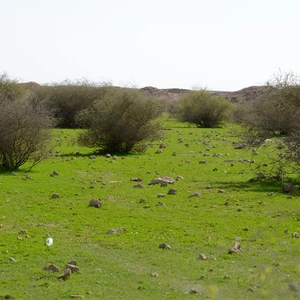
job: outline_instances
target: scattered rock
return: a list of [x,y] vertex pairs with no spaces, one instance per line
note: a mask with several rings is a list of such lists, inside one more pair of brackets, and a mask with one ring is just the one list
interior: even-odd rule
[[192,193],[192,194],[187,197],[189,198],[194,197],[198,197],[199,198],[201,194],[199,192],[196,192]]
[[50,263],[50,264],[45,265],[43,268],[43,270],[55,272],[59,272],[60,270],[60,268],[59,267],[55,265]]
[[292,238],[300,238],[300,237],[299,233],[295,232],[294,232],[291,234]]
[[165,206],[165,203],[163,202],[159,202],[154,206]]
[[159,145],[159,148],[162,149],[167,147],[167,145],[162,143],[162,144]]
[[71,270],[73,272],[79,272],[80,270],[81,269],[77,266],[69,263],[65,265],[65,268],[67,268]]
[[70,298],[77,298],[84,299],[86,298],[82,295],[78,294],[74,294],[70,295]]
[[282,191],[285,193],[289,193],[293,192],[293,184],[289,183],[284,183],[282,186]]
[[145,198],[141,198],[139,202],[140,203],[145,203],[146,201],[146,199]]
[[53,193],[51,197],[53,199],[61,198],[60,197],[60,195],[56,193]]
[[71,269],[67,268],[64,270],[64,274],[57,276],[57,279],[63,279],[64,281],[70,277],[72,273]]
[[176,181],[185,179],[183,177],[183,176],[178,175],[176,178]]
[[204,279],[205,277],[202,273],[199,277],[200,280]]
[[151,277],[157,277],[155,278],[159,277],[159,274],[155,272],[153,273],[151,273]]
[[296,292],[300,292],[300,285],[298,285],[294,283],[290,284],[289,283],[289,287],[290,291]]
[[161,177],[153,179],[149,184],[150,185],[161,184],[163,182],[168,184],[172,184],[176,181],[173,178],[165,176],[161,176]]
[[91,155],[90,158],[91,159],[96,159],[96,156],[95,155]]
[[156,154],[160,154],[164,152],[160,149],[159,149],[154,153]]
[[207,258],[205,254],[200,254],[198,259],[203,260],[207,260]]
[[136,184],[135,183],[134,188],[144,188],[144,186],[140,183]]
[[127,230],[126,229],[122,227],[123,228],[111,229],[106,233],[109,234],[114,234],[120,232]]
[[226,275],[222,278],[225,279],[229,279],[232,278],[228,275]]
[[229,254],[242,252],[240,243],[239,243],[235,241],[233,244],[233,245],[229,250],[228,248],[228,252]]
[[247,291],[252,292],[254,292],[254,288],[252,287],[248,287]]
[[177,189],[176,188],[172,188],[168,191],[168,195],[176,195],[177,193]]
[[221,189],[219,189],[218,192],[221,193],[225,193],[225,190]]
[[157,195],[157,198],[162,198],[166,196],[166,194],[161,194],[161,193]]
[[198,294],[199,292],[197,289],[193,288],[190,290],[190,294]]
[[130,181],[138,182],[142,182],[142,178],[140,177],[136,177],[138,178],[130,178]]
[[90,206],[98,208],[100,208],[102,205],[101,201],[98,199],[94,198],[90,200],[89,205]]
[[170,251],[171,248],[168,244],[164,242],[165,243],[160,244],[159,247],[159,248],[164,249],[169,249]]
[[16,261],[13,257],[9,257],[8,260],[10,262],[16,262]]

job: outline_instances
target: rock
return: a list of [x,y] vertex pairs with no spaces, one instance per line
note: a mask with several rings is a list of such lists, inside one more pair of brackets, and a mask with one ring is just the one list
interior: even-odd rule
[[192,193],[192,194],[188,196],[188,198],[195,197],[200,197],[201,194],[199,192],[196,192]]
[[168,244],[164,242],[165,243],[160,244],[159,247],[161,249],[169,249],[170,251],[171,248]]
[[146,199],[145,198],[141,198],[139,202],[140,203],[145,203],[146,201]]
[[156,151],[155,154],[160,154],[164,152],[160,149]]
[[161,194],[161,193],[157,195],[157,198],[162,198],[166,196],[165,194]]
[[72,273],[71,269],[67,268],[64,270],[64,274],[58,276],[57,279],[63,279],[64,281],[70,277]]
[[198,259],[203,260],[207,260],[207,258],[205,254],[200,254]]
[[185,179],[183,177],[183,176],[178,175],[176,178],[176,181]]
[[154,206],[165,206],[165,203],[163,202],[159,202]]
[[249,287],[247,290],[247,291],[252,292],[254,292],[254,288],[253,287]]
[[172,188],[168,191],[168,195],[176,195],[177,193],[177,189],[176,188]]
[[111,229],[106,233],[109,234],[114,234],[120,232],[127,230],[126,229],[122,227],[123,228]]
[[153,273],[151,273],[151,277],[157,277],[155,278],[159,277],[159,274],[155,272]]
[[98,208],[100,208],[102,205],[101,201],[98,199],[93,198],[93,199],[90,200],[89,205],[90,206]]
[[222,278],[225,279],[229,279],[232,278],[228,275],[226,275]]
[[290,291],[296,292],[300,292],[300,285],[298,285],[294,283],[290,284],[289,283],[289,287]]
[[81,269],[77,266],[72,264],[67,263],[69,264],[64,265],[66,266],[64,267],[69,269],[73,272],[79,272],[80,270]]
[[13,257],[9,257],[8,260],[10,262],[16,262],[16,261]]
[[233,245],[229,250],[228,248],[228,252],[229,254],[242,252],[240,243],[239,243],[235,241]]
[[60,195],[56,193],[53,193],[51,197],[53,199],[61,198],[60,197]]
[[167,145],[163,143],[159,145],[159,148],[162,149],[167,147]]
[[70,264],[77,266],[75,265],[77,265],[77,261],[73,260],[72,260],[67,263]]
[[84,299],[86,298],[82,295],[78,294],[74,294],[70,295],[70,298],[77,298]]
[[59,267],[55,265],[50,263],[50,264],[45,265],[43,268],[43,270],[55,272],[59,272],[60,271],[60,267]]
[[144,188],[144,186],[140,183],[136,184],[135,183],[134,188]]
[[300,238],[300,237],[299,233],[295,232],[294,232],[291,234],[292,238]]
[[96,159],[96,156],[95,155],[91,155],[90,158],[91,159]]
[[165,176],[161,176],[161,177],[153,179],[149,184],[150,185],[160,184],[163,183],[172,184],[176,181],[173,178]]
[[142,178],[140,177],[136,177],[138,178],[130,178],[130,181],[138,182],[142,182]]
[[200,292],[196,289],[192,288],[190,291],[190,294],[197,294]]
[[293,190],[293,184],[289,183],[284,183],[282,186],[282,191],[285,193],[291,193]]

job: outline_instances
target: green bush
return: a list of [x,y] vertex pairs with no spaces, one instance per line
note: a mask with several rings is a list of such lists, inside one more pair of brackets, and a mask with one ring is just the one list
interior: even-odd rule
[[44,103],[50,110],[54,112],[54,115],[57,121],[57,127],[72,128],[79,127],[75,120],[75,116],[82,110],[87,108],[97,99],[101,98],[105,92],[107,86],[100,86],[84,81],[72,82],[67,81],[49,86],[41,86],[34,89],[30,99],[32,103]]
[[17,169],[31,159],[32,163],[31,167],[41,160],[46,155],[46,147],[50,138],[48,130],[53,124],[53,119],[49,111],[40,105],[35,106],[25,99],[26,93],[23,92],[23,87],[14,81],[10,81],[8,77],[2,78],[0,80],[0,165],[0,169],[11,170],[15,170]]
[[182,98],[179,104],[178,113],[178,117],[179,121],[186,122],[193,124],[200,128],[211,128],[220,126],[223,122],[229,120],[232,112],[233,106],[232,104],[223,98],[219,97],[213,96],[208,92],[204,90],[198,91],[193,91],[188,94]]
[[119,152],[127,153],[137,148],[141,149],[141,142],[159,138],[160,123],[153,121],[161,114],[161,107],[157,101],[151,97],[136,90],[128,89],[110,88],[104,96],[95,102],[92,106],[78,114],[76,120],[86,129],[79,137],[79,143],[92,148],[96,148],[114,153]]

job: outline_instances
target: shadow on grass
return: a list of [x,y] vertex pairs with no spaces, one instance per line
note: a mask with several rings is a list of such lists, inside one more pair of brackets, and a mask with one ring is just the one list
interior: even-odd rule
[[[262,182],[258,181],[254,181],[240,182],[238,183],[230,181],[220,181],[222,182],[218,182],[218,186],[222,189],[231,190],[238,190],[246,192],[260,192],[264,193],[279,192],[285,195],[287,195],[300,196],[300,190],[298,189],[294,189],[294,191],[290,193],[284,193],[282,190],[283,181]],[[288,180],[284,182],[288,182],[294,185],[298,184],[300,180]]]

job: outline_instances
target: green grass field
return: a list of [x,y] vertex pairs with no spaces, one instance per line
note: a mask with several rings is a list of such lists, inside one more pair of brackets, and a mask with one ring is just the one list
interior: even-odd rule
[[[25,167],[12,174],[0,173],[0,299],[67,299],[74,298],[97,299],[272,299],[300,299],[300,239],[292,236],[293,231],[300,233],[300,191],[296,190],[290,195],[281,192],[282,182],[265,184],[248,181],[254,177],[252,160],[261,161],[266,159],[267,148],[259,149],[259,155],[252,157],[252,149],[234,149],[232,142],[238,142],[236,130],[229,126],[218,129],[198,129],[166,119],[163,142],[167,146],[158,154],[160,141],[150,146],[146,153],[107,158],[103,154],[90,159],[93,154],[90,149],[78,147],[75,142],[78,130],[54,130],[55,138],[58,143],[49,157],[26,174]],[[64,265],[75,259],[81,271],[75,272],[65,281],[57,278],[64,270]],[[167,186],[148,185],[151,180],[161,176],[184,177]],[[45,271],[42,267],[51,262],[61,268],[60,272]],[[103,204],[101,208],[88,207],[91,198],[99,198]],[[242,251],[238,253],[227,253],[235,241],[240,243]],[[143,188],[133,187],[137,183],[129,179],[141,177]],[[52,247],[44,243],[49,236],[55,241]],[[109,229],[126,228],[114,234],[107,234]],[[166,242],[172,249],[160,249],[159,244]],[[172,187],[177,189],[177,195],[167,194]],[[188,197],[195,192],[200,192],[200,197]],[[52,193],[57,193],[60,198],[52,198]],[[55,170],[59,176],[49,176]],[[202,253],[207,259],[198,259]],[[158,199],[158,194],[166,194]],[[165,205],[157,205],[161,201]]]

